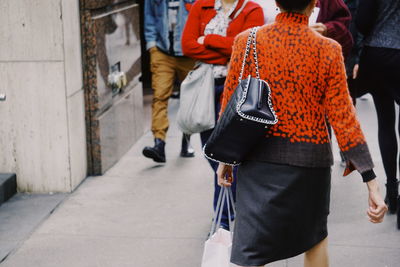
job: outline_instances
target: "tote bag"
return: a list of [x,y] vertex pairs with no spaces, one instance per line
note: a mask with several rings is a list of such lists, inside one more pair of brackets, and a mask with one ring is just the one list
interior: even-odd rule
[[212,65],[200,63],[190,72],[181,84],[180,105],[178,110],[177,121],[179,127],[182,132],[188,134],[199,133],[214,128],[215,124],[215,106],[214,79]]
[[[233,224],[231,221],[231,216],[230,211],[232,206],[233,214],[235,214],[234,202],[232,192],[230,188],[222,187],[220,193],[217,204],[217,207],[214,215],[213,222],[209,238],[205,243],[201,267],[233,267],[234,265],[230,263],[231,252],[232,242],[232,234]],[[230,232],[224,229],[219,227],[220,225],[224,204],[226,204],[228,209],[229,224]]]

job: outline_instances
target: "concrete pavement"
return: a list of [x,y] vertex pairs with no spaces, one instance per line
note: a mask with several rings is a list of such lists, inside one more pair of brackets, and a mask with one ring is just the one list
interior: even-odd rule
[[[211,223],[212,183],[212,172],[202,154],[198,134],[192,137],[196,152],[196,158],[184,159],[179,157],[180,141],[181,137],[173,118],[167,141],[167,164],[160,165],[142,157],[141,152],[143,146],[152,144],[152,135],[148,133],[110,170],[105,175],[98,177],[89,177],[74,193],[67,197],[45,221],[1,263],[0,267],[23,267],[27,266],[44,267],[129,267],[199,267],[204,242]],[[331,267],[400,267],[400,231],[395,229],[395,216],[387,216],[383,224],[376,225],[369,223],[365,214],[367,206],[367,190],[361,182],[361,178],[357,173],[345,178],[341,177],[342,169],[337,162],[333,168],[331,211],[329,219]],[[376,137],[376,118],[371,100],[358,102],[359,113],[376,165],[376,170],[383,189],[384,177]],[[302,256],[267,265],[273,267],[289,266],[293,267],[302,266]],[[171,118],[175,116],[178,100],[171,100],[170,111]]]

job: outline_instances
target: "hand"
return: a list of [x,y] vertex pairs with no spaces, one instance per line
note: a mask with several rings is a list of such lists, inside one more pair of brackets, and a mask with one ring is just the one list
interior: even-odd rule
[[229,187],[232,185],[233,181],[233,167],[231,166],[220,163],[217,170],[218,184],[218,185],[223,186]]
[[325,36],[326,36],[327,32],[327,28],[325,24],[321,23],[317,23],[315,24],[310,26],[310,28],[322,35]]
[[358,74],[359,68],[359,64],[355,64],[353,70],[353,77],[351,78],[356,79]]
[[381,223],[383,220],[385,214],[388,209],[380,193],[379,186],[375,178],[367,183],[368,188],[369,192],[369,209],[367,210],[367,214],[369,218],[369,220],[373,223]]
[[203,45],[204,43],[205,36],[202,36],[198,38],[197,41],[198,43]]

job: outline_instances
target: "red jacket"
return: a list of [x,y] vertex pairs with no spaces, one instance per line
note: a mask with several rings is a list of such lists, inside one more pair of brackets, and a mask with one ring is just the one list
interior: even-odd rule
[[[231,55],[234,38],[241,32],[251,27],[264,25],[264,17],[262,9],[259,5],[249,0],[246,5],[242,8],[245,0],[239,0],[238,4],[231,16],[232,20],[229,25],[227,31],[227,37],[214,34],[206,35],[204,41],[204,45],[198,43],[197,39],[204,35],[205,28],[211,19],[215,17],[216,11],[214,8],[215,0],[197,0],[191,8],[182,36],[182,48],[184,55],[206,63],[223,65],[227,64]],[[241,12],[237,14],[238,10]]]

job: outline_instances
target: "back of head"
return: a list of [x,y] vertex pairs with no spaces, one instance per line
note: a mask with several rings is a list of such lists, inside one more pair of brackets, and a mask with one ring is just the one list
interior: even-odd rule
[[312,1],[313,0],[276,0],[276,1],[280,7],[289,12],[299,12],[305,10],[307,7]]

